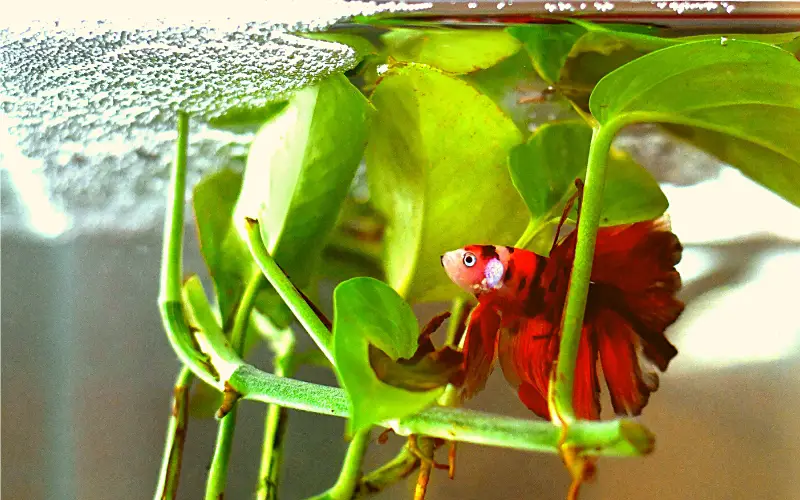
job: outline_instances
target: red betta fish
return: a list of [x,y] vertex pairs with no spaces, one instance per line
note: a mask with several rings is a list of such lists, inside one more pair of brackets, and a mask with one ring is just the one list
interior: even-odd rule
[[[608,387],[614,411],[618,414],[639,415],[658,385],[658,376],[652,365],[663,371],[678,351],[664,336],[664,330],[677,319],[685,305],[674,297],[682,282],[675,266],[680,260],[682,247],[665,218],[626,225],[602,228],[598,232],[590,286],[576,365],[573,405],[577,416],[584,419],[598,419],[600,411],[597,364],[598,358]],[[539,416],[550,419],[547,398],[551,370],[558,355],[561,323],[577,237],[575,231],[554,246],[549,259],[525,250],[504,246],[472,245],[443,254],[442,263],[449,277],[463,289],[475,295],[479,303],[471,314],[464,346],[465,372],[464,397],[470,397],[482,389],[497,358],[507,380],[515,387],[522,402]]]

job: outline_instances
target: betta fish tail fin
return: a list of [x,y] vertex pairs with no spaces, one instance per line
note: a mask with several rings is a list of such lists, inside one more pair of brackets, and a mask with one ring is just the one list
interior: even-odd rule
[[674,266],[680,261],[682,248],[678,238],[672,233],[667,218],[620,226],[601,228],[598,232],[584,327],[589,327],[596,345],[614,410],[618,414],[639,415],[648,401],[650,394],[658,388],[658,375],[652,367],[653,363],[663,372],[678,351],[664,335],[666,328],[674,323],[683,310],[685,305],[674,296],[681,286],[681,279]]
[[674,266],[681,260],[682,247],[676,235],[671,232],[669,219],[661,219],[599,229],[591,278],[593,284],[590,290],[590,303],[594,309],[613,309],[630,327],[642,341],[644,355],[656,364],[662,371],[666,369],[669,362],[677,353],[676,349],[664,336],[665,329],[675,321],[684,309],[684,304],[674,296],[681,286],[681,278]]

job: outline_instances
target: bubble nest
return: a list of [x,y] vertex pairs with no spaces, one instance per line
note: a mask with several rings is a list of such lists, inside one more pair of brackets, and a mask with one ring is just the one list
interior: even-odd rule
[[145,19],[145,8],[138,18],[88,20],[68,17],[0,26],[0,148],[4,195],[14,193],[17,201],[2,203],[4,221],[36,232],[35,204],[47,199],[53,211],[65,213],[71,230],[134,230],[150,228],[161,217],[168,169],[174,150],[176,110],[192,112],[190,187],[202,174],[236,162],[245,153],[252,135],[211,129],[207,120],[235,107],[260,107],[329,75],[355,66],[355,52],[346,45],[298,37],[289,32],[320,30],[356,15],[425,8],[424,4],[381,3],[340,1],[288,2],[235,0],[224,5],[239,16],[195,11],[192,18],[176,15],[154,21]]

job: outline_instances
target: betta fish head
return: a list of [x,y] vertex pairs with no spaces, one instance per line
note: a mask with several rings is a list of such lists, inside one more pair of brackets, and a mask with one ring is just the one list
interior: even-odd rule
[[489,245],[470,245],[459,249],[448,252],[441,256],[441,262],[446,272],[452,281],[467,292],[479,296],[502,288],[505,270],[509,255],[508,247]]

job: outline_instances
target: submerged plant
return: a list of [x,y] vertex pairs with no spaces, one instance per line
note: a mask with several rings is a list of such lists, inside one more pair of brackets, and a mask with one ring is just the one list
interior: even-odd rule
[[[561,454],[573,478],[572,497],[593,473],[596,456],[643,456],[653,449],[654,437],[638,420],[598,420],[599,360],[616,414],[640,414],[658,380],[639,366],[640,354],[664,371],[676,351],[663,334],[683,308],[677,298],[680,244],[663,219],[668,202],[649,172],[611,144],[616,134],[628,124],[651,122],[721,158],[790,202],[800,204],[800,146],[793,136],[800,117],[800,34],[666,37],[647,28],[577,24],[551,26],[515,26],[502,30],[389,29],[374,43],[350,33],[327,33],[314,36],[351,45],[362,59],[348,75],[336,74],[292,94],[287,100],[226,119],[262,123],[249,154],[244,176],[227,169],[210,175],[195,188],[193,201],[202,252],[215,286],[211,301],[196,276],[182,282],[181,253],[189,115],[181,114],[165,234],[160,307],[168,337],[184,366],[178,378],[157,498],[175,497],[193,378],[219,392],[219,435],[208,478],[206,499],[222,497],[239,403],[247,399],[269,404],[257,490],[259,498],[277,498],[286,408],[347,417],[350,445],[337,483],[317,498],[341,500],[374,493],[419,469],[416,498],[423,498],[433,468],[448,467],[452,478],[457,441]],[[457,408],[462,400],[482,388],[495,357],[529,409],[548,420],[520,419]],[[360,470],[375,425],[410,438],[396,458],[370,474]],[[343,389],[320,386],[290,378],[304,362],[329,366]],[[533,128],[519,108],[540,105],[541,101],[561,103],[563,118]],[[244,362],[249,344],[264,339],[275,353],[273,374]],[[450,311],[434,318],[421,332],[410,303],[451,301]],[[537,73],[552,85],[546,96],[509,100],[509,90],[525,86]],[[319,281],[341,281],[334,291],[332,321],[314,304]],[[295,320],[312,337],[319,351],[296,352],[291,323]],[[364,158],[370,196],[366,203],[349,190]],[[437,348],[431,337],[449,316],[446,341]],[[434,453],[447,443],[449,465],[436,463]],[[577,226],[569,235],[557,234],[565,221]],[[585,186],[574,209],[575,186]]]

